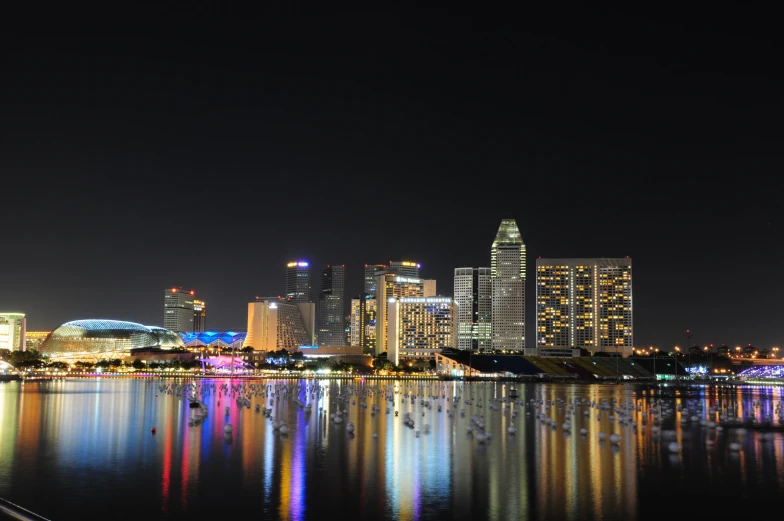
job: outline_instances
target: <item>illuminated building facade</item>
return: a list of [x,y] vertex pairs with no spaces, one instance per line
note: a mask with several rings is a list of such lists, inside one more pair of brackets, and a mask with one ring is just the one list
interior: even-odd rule
[[400,359],[434,359],[436,353],[443,349],[454,347],[454,302],[452,298],[444,297],[399,297],[387,299],[388,319],[387,358],[397,366]]
[[57,327],[41,345],[41,354],[58,359],[91,360],[120,358],[129,355],[131,350],[156,348],[161,349],[184,349],[184,342],[176,332],[156,326],[146,326],[131,322],[106,319],[88,319],[69,322]]
[[206,302],[198,299],[193,299],[194,311],[194,315],[193,332],[202,332],[206,331],[206,316],[207,312],[206,307]]
[[298,261],[291,261],[287,263],[286,272],[286,286],[285,293],[286,299],[292,303],[306,303],[311,302],[311,283],[309,262],[300,260]]
[[630,258],[572,258],[568,259],[536,259],[536,322],[537,348],[583,348],[592,352],[599,351],[626,356],[632,354],[633,338],[632,307],[632,264]]
[[42,345],[44,341],[51,332],[47,331],[44,332],[40,331],[27,331],[25,335],[25,350],[29,351],[30,350],[40,351]]
[[17,313],[11,312],[9,313],[0,313],[0,349],[6,349],[12,351],[26,351],[26,317],[24,313]]
[[455,268],[454,285],[454,299],[456,303],[456,308],[455,312],[456,320],[455,334],[456,338],[456,347],[461,350],[470,350],[474,351],[490,349],[492,344],[491,327],[492,297],[492,284],[491,269],[487,267],[474,268],[470,267]]
[[194,290],[184,290],[180,288],[174,287],[164,290],[164,314],[163,323],[165,328],[171,331],[180,332],[190,332],[194,331]]
[[501,223],[491,249],[491,269],[492,301],[491,320],[492,348],[496,350],[507,350],[522,351],[525,347],[525,299],[526,277],[526,248],[515,220],[506,218]]
[[387,311],[389,299],[393,298],[416,297],[425,297],[423,279],[407,277],[394,274],[379,274],[377,277],[377,298],[376,343],[374,356],[378,356],[387,350],[388,327],[387,318]]
[[317,304],[317,344],[325,346],[330,345],[345,345],[345,313],[344,309],[345,297],[345,265],[329,265],[321,271],[321,288]]
[[257,297],[255,301],[248,303],[248,323],[247,334],[242,347],[251,347],[257,351],[278,351],[285,348],[288,352],[298,351],[300,345],[315,345],[315,304],[307,302],[294,303],[287,299],[276,297]]
[[361,346],[365,353],[372,354],[376,353],[377,299],[366,294],[362,297],[352,299],[351,306],[351,324],[350,341],[349,345],[354,346]]

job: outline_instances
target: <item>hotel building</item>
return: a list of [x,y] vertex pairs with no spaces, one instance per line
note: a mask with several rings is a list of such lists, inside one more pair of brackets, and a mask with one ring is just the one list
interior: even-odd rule
[[597,258],[536,259],[536,333],[538,350],[567,349],[583,348],[591,352],[601,351],[626,357],[632,353],[633,345],[632,302],[632,260],[628,258]]
[[27,331],[25,335],[25,350],[30,350],[41,351],[41,347],[43,343],[48,336],[52,332],[48,331]]
[[345,281],[345,265],[330,265],[321,270],[321,288],[317,304],[317,342],[319,346],[343,346],[346,342],[344,305]]
[[387,317],[389,301],[393,298],[416,297],[424,297],[435,296],[435,284],[428,284],[427,289],[422,279],[402,276],[394,274],[378,274],[377,279],[377,294],[376,298],[377,304],[376,339],[375,356],[387,351],[388,327]]
[[287,299],[276,297],[257,297],[255,301],[248,303],[248,321],[247,334],[243,343],[243,348],[250,347],[258,351],[277,351],[284,349],[290,352],[299,351],[300,346],[311,346],[316,345],[316,337],[315,304],[307,302],[294,303]]
[[311,284],[309,262],[300,260],[298,261],[291,261],[287,263],[286,272],[286,280],[285,295],[286,299],[292,303],[304,303],[311,302]]
[[491,308],[492,349],[520,351],[525,350],[525,315],[526,249],[515,219],[504,219],[501,223],[491,249],[491,281],[492,301]]
[[26,351],[26,317],[24,313],[12,313],[0,313],[0,349],[6,349],[12,351]]
[[477,351],[491,348],[491,340],[492,284],[491,271],[489,267],[474,268],[470,267],[455,268],[454,283],[454,299],[456,304],[455,315],[455,332],[457,349]]
[[444,297],[393,297],[387,299],[387,359],[397,366],[401,359],[435,359],[435,354],[446,348],[454,348],[454,302],[452,298]]

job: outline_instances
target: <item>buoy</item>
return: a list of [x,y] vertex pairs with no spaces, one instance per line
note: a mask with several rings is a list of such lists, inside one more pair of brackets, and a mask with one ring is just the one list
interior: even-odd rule
[[156,434],[156,429],[154,426],[151,430],[152,435],[153,434]]

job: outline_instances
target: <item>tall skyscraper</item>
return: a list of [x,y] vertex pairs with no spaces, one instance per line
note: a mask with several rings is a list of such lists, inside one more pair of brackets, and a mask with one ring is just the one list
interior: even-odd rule
[[352,299],[351,304],[351,340],[350,345],[355,346],[361,346],[364,354],[376,355],[376,334],[377,312],[377,299],[368,294]]
[[492,279],[490,267],[483,267],[477,268],[466,267],[455,269],[454,284],[454,299],[456,303],[456,345],[458,349],[477,351],[491,348]]
[[330,265],[321,270],[321,288],[317,305],[317,341],[319,346],[341,346],[346,345],[344,300],[345,290],[345,265]]
[[526,250],[515,219],[503,219],[491,248],[492,309],[491,313],[492,343],[492,349],[522,351],[525,347],[525,310]]
[[180,287],[174,287],[164,290],[164,314],[163,327],[171,331],[185,333],[194,331],[194,290],[184,290]]
[[583,348],[593,352],[600,351],[629,357],[633,348],[632,301],[632,266],[630,258],[590,258],[544,259],[536,259],[536,332],[537,348]]
[[387,273],[400,275],[406,277],[415,278],[419,278],[419,271],[421,267],[421,264],[413,261],[390,261],[389,265],[387,269]]
[[194,309],[194,313],[193,332],[206,332],[206,316],[207,312],[206,307],[206,302],[198,299],[193,300]]
[[389,264],[366,264],[364,272],[364,293],[372,296],[376,296],[376,290],[377,276],[383,274],[392,274],[412,278],[419,278],[419,271],[422,265],[413,261],[390,261]]
[[300,260],[298,261],[292,261],[287,263],[286,274],[286,286],[285,297],[292,303],[303,303],[312,302],[311,297],[311,284],[309,262]]
[[384,264],[365,264],[364,269],[364,294],[374,297],[376,294],[376,273],[386,270],[388,266]]

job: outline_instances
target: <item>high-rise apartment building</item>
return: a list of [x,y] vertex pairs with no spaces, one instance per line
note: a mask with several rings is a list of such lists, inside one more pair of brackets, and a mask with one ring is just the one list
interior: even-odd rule
[[248,303],[248,329],[246,337],[243,343],[243,347],[252,347],[258,351],[277,351],[284,349],[290,352],[298,351],[301,346],[315,346],[315,304],[307,302],[294,303],[287,299],[276,297],[256,297],[256,301]]
[[470,267],[455,268],[454,283],[454,299],[456,304],[455,315],[455,325],[456,347],[461,350],[470,350],[474,351],[490,349],[492,344],[491,329],[492,297],[492,284],[491,269],[487,267],[474,268]]
[[194,313],[193,332],[206,332],[206,317],[207,313],[206,306],[206,302],[198,299],[193,299]]
[[525,347],[525,314],[526,250],[515,219],[504,219],[501,223],[491,249],[492,308],[491,312],[492,346],[493,350],[505,350],[522,351]]
[[180,287],[173,287],[164,290],[164,314],[163,327],[174,332],[194,332],[194,290],[184,290]]
[[632,264],[630,258],[589,258],[543,259],[536,259],[536,337],[538,349],[553,348],[583,348],[592,352],[600,351],[629,357],[633,348],[632,299]]
[[387,359],[398,366],[400,359],[435,359],[435,354],[444,348],[454,348],[454,300],[448,297],[390,297],[387,302]]
[[285,296],[288,301],[292,303],[303,303],[312,302],[311,297],[311,283],[309,262],[300,260],[298,261],[291,261],[287,263],[286,272],[286,285]]
[[26,317],[24,313],[18,313],[12,312],[10,313],[0,313],[0,349],[6,349],[12,351],[26,351]]
[[321,270],[321,288],[317,304],[317,342],[319,346],[340,346],[345,345],[345,313],[344,309],[345,279],[345,265],[330,265]]

